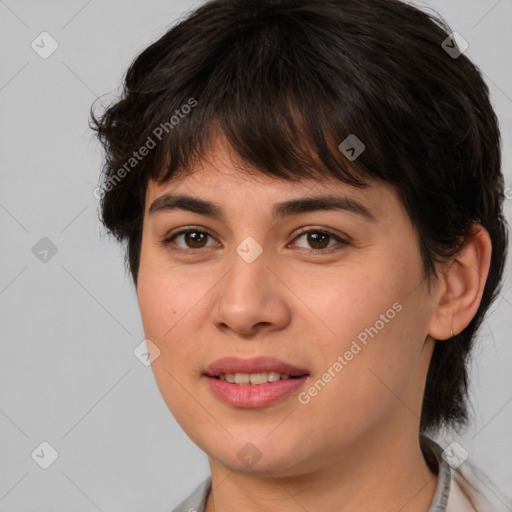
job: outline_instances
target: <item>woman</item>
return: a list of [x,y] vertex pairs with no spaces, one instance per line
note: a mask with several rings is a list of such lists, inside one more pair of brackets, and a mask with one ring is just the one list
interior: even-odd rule
[[138,56],[126,74],[124,95],[100,117],[93,115],[94,127],[107,153],[100,193],[104,225],[127,246],[127,260],[135,285],[154,376],[167,406],[189,437],[209,456],[211,474],[175,511],[293,510],[410,511],[500,510],[505,504],[474,475],[464,447],[456,443],[442,448],[430,438],[443,426],[462,427],[467,421],[467,361],[479,324],[499,291],[508,237],[502,213],[503,189],[499,131],[487,88],[475,66],[463,55],[464,41],[439,20],[397,0],[211,0],[189,15]]

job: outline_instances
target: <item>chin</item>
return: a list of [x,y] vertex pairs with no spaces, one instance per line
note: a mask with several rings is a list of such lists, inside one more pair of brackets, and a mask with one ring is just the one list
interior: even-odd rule
[[242,473],[264,473],[269,472],[274,476],[291,476],[301,462],[295,459],[296,454],[304,455],[300,447],[290,441],[289,436],[285,444],[284,439],[277,437],[270,439],[273,434],[266,438],[270,430],[265,429],[265,433],[257,435],[251,435],[246,432],[242,435],[225,438],[214,443],[209,439],[204,443],[196,443],[208,455],[230,471]]

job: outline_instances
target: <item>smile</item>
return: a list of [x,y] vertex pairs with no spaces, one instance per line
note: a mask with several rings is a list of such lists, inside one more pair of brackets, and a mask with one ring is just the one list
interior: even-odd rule
[[268,372],[250,373],[222,373],[215,377],[221,380],[242,385],[259,385],[297,377],[292,377],[288,374],[283,374],[273,371]]

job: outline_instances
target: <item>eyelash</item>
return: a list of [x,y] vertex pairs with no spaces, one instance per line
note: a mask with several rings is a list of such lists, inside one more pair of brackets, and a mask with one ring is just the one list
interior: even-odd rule
[[[328,249],[303,249],[301,250],[309,254],[313,253],[314,254],[331,254],[340,250],[345,246],[349,245],[348,240],[344,239],[328,230],[315,228],[307,230],[305,228],[301,228],[301,230],[294,239],[295,240],[300,237],[312,233],[326,235],[333,238],[339,242],[340,247],[335,246]],[[167,237],[160,242],[161,245],[170,250],[175,252],[179,252],[187,254],[196,253],[205,248],[193,249],[187,249],[172,247],[171,242],[178,236],[193,232],[205,234],[212,238],[215,238],[209,232],[202,229],[189,228],[175,233]]]

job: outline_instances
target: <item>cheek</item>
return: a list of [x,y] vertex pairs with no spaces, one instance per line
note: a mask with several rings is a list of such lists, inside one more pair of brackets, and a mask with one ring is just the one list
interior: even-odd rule
[[191,405],[190,395],[185,391],[190,387],[185,381],[190,377],[189,373],[197,364],[195,357],[199,349],[192,335],[190,312],[197,300],[195,296],[199,293],[186,279],[180,278],[177,272],[155,272],[153,267],[142,264],[139,271],[138,300],[145,337],[151,340],[158,348],[160,353],[151,366],[159,390],[168,408],[180,425],[187,431],[191,430],[195,417],[202,412]]
[[193,279],[188,279],[168,262],[160,252],[149,247],[143,242],[138,277],[137,298],[145,334],[149,338],[162,350],[172,336],[173,331],[179,328],[183,318],[192,308],[201,292],[197,283]]
[[174,306],[173,295],[162,281],[142,271],[138,286],[138,303],[144,329],[145,336],[150,339],[161,349],[162,341],[166,331],[174,322],[178,312]]
[[191,344],[175,343],[178,338],[183,337],[191,313],[201,294],[201,290],[195,290],[191,284],[177,279],[172,279],[168,276],[161,276],[155,275],[144,280],[138,290],[138,302],[144,330],[145,336],[153,341],[164,354],[170,351],[177,352]]
[[339,271],[335,280],[326,273],[304,274],[295,282],[300,284],[296,290],[297,294],[314,314],[304,315],[312,321],[309,330],[317,333],[312,353],[318,362],[310,396],[312,407],[329,410],[329,417],[335,422],[341,422],[347,427],[372,423],[371,418],[379,418],[397,404],[397,396],[410,387],[417,369],[417,362],[422,350],[428,316],[422,293],[420,267],[395,260],[395,266],[384,258],[374,265],[353,266],[351,272]]
[[384,337],[380,334],[390,331],[389,325],[396,323],[400,313],[396,311],[401,308],[401,302],[410,290],[405,284],[414,280],[413,276],[397,271],[387,271],[385,262],[381,260],[377,265],[373,262],[361,260],[358,264],[343,265],[330,269],[319,269],[311,266],[309,270],[294,268],[293,275],[287,276],[288,281],[293,283],[293,292],[300,301],[301,321],[307,321],[310,325],[310,332],[316,333],[315,345],[321,352],[342,353],[349,348],[353,339],[359,338],[362,343],[371,336],[365,329],[377,325],[371,329],[372,333],[378,332],[378,337]]
[[184,271],[164,264],[152,264],[147,260],[141,260],[137,296],[145,337],[151,340],[160,350],[160,355],[152,365],[159,378],[168,379],[168,386],[174,389],[176,384],[170,376],[163,373],[164,369],[181,380],[185,377],[186,372],[197,373],[200,363],[197,356],[204,352],[204,337],[200,336],[201,326],[205,325],[206,305],[206,296],[212,285],[207,276],[195,277]]

